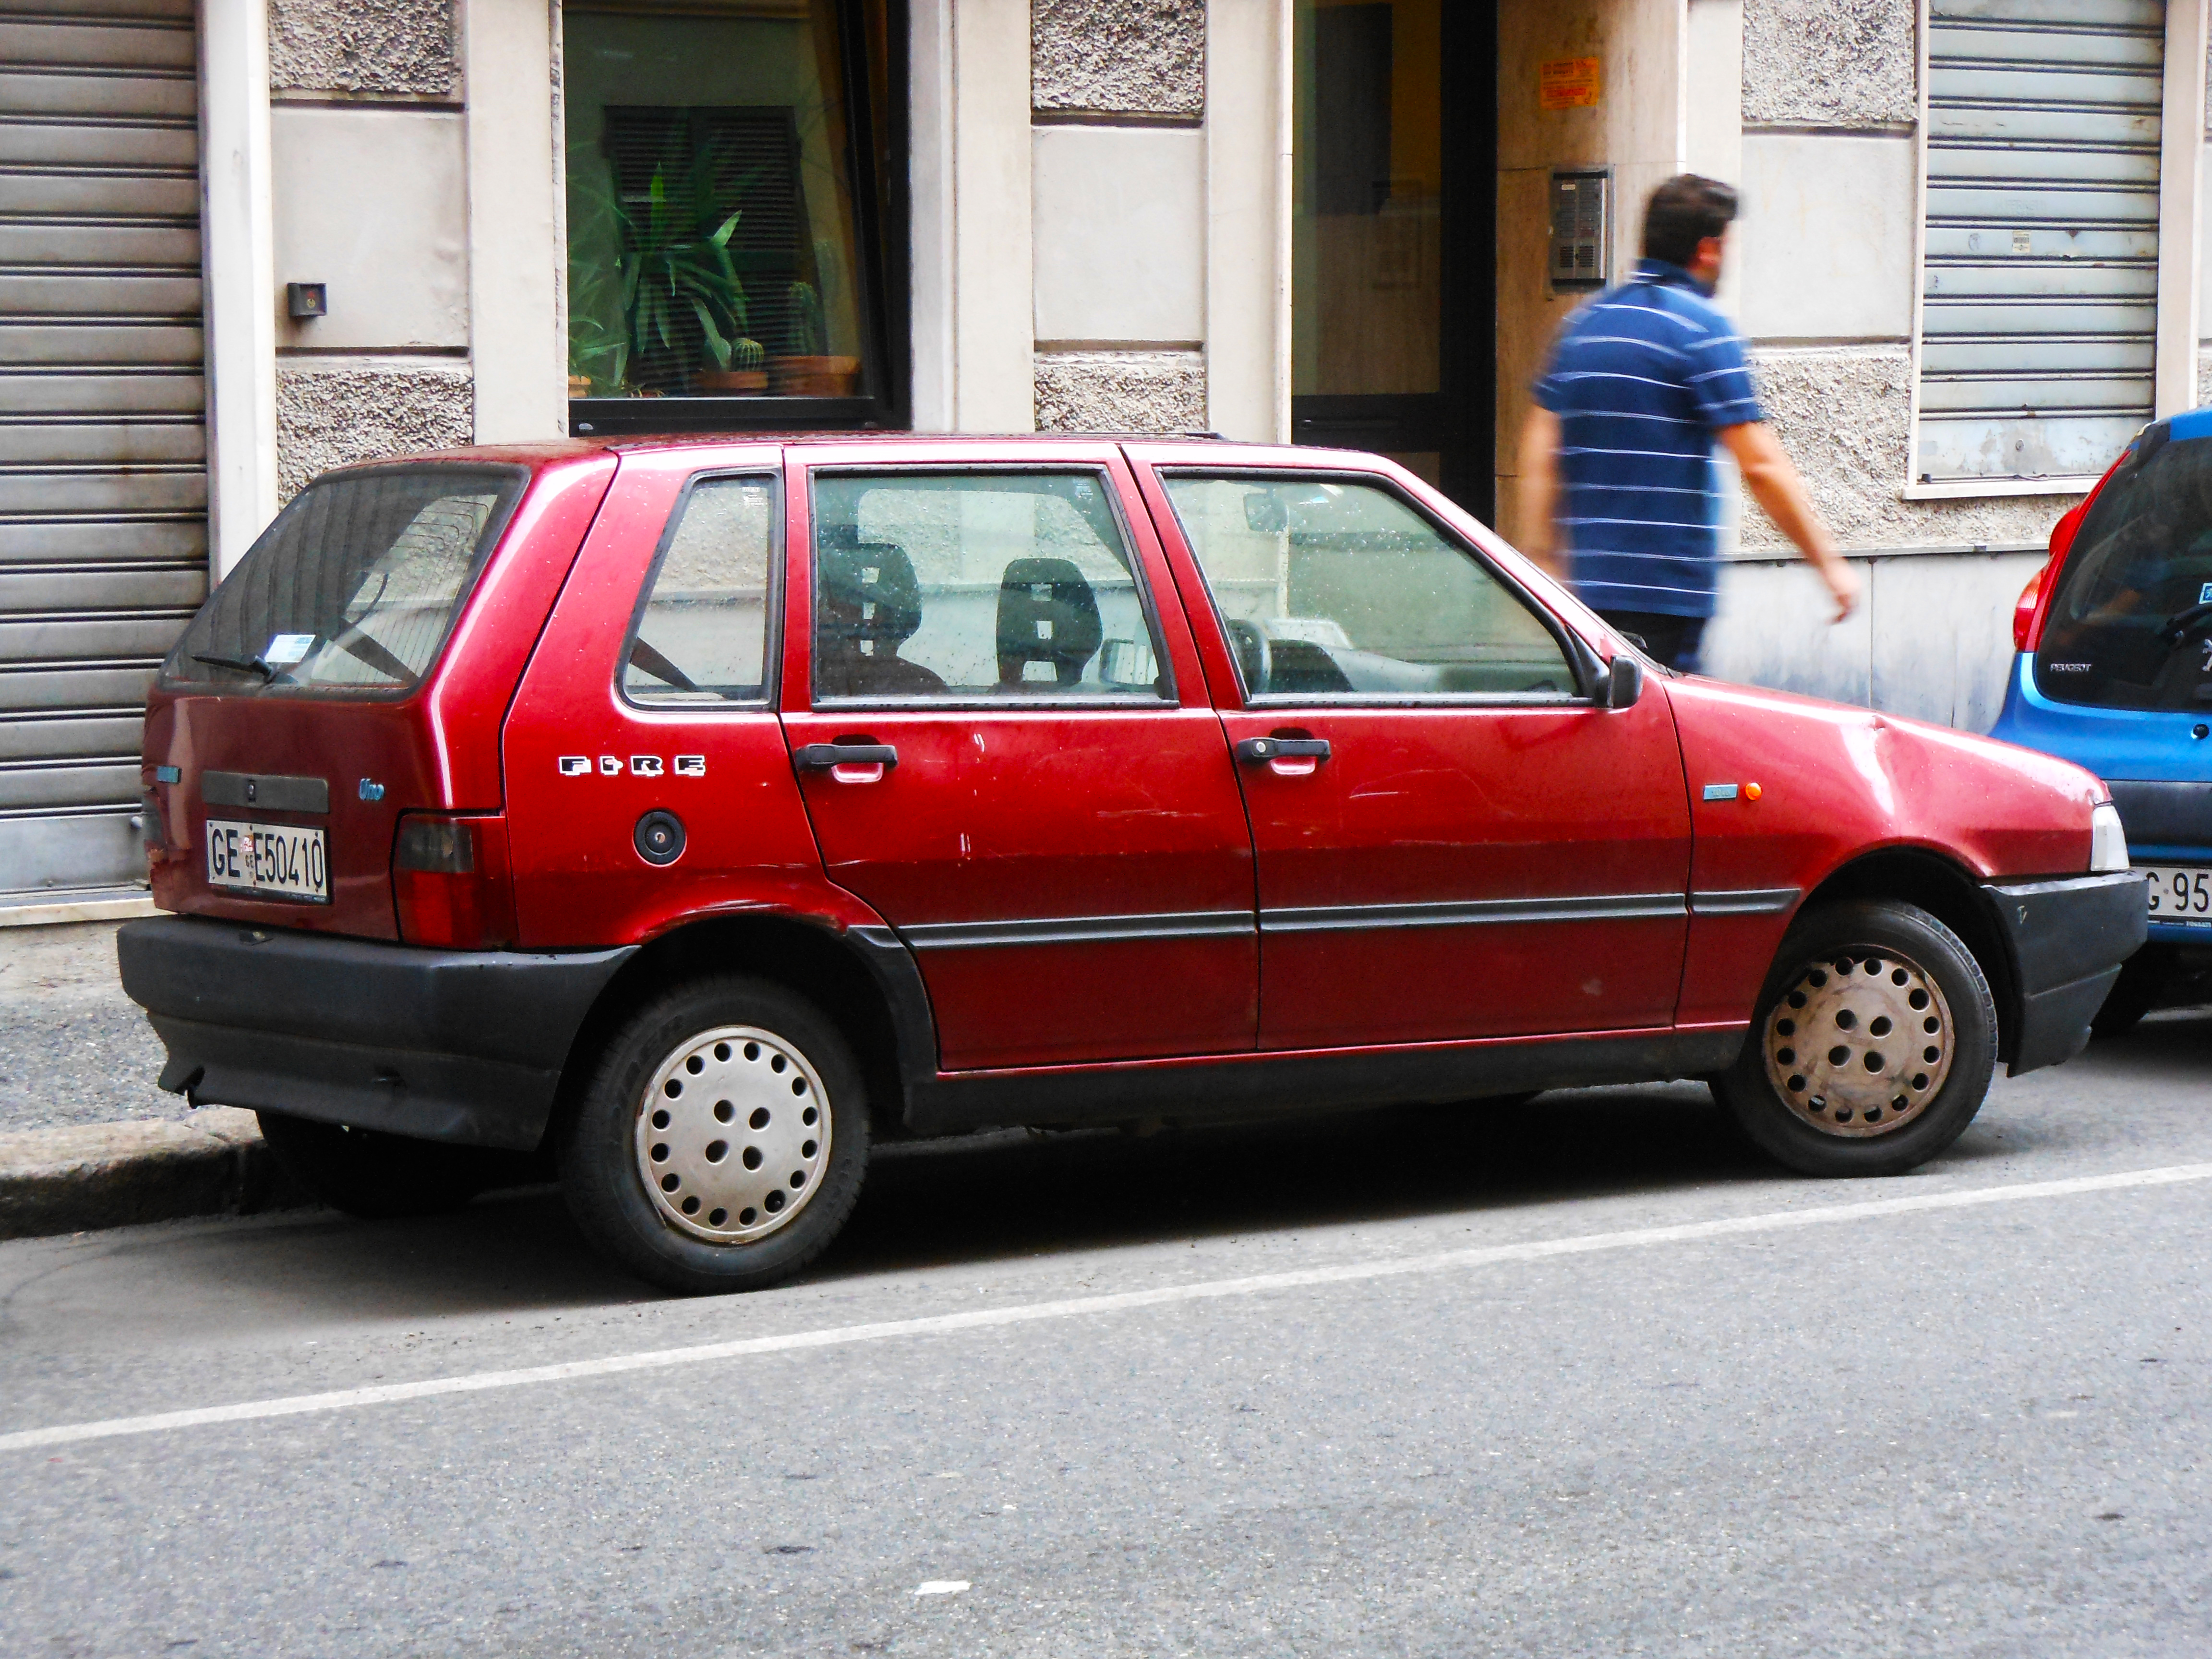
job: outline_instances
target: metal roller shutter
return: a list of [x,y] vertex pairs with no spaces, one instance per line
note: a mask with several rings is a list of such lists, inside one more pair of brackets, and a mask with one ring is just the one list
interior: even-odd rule
[[1925,247],[1916,476],[1922,481],[2098,474],[2151,413],[2153,403],[2164,13],[2162,0],[1932,0],[1929,26]]
[[207,590],[207,538],[195,26],[191,0],[46,0],[37,10],[0,13],[0,902],[140,880],[144,860],[129,819],[137,804],[140,708],[153,672]]

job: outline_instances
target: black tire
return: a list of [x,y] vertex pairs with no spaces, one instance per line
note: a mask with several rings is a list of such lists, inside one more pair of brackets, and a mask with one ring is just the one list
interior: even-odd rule
[[[833,1023],[813,1004],[780,986],[745,976],[720,975],[684,981],[656,994],[619,1028],[599,1055],[560,1146],[561,1183],[575,1221],[597,1247],[641,1279],[681,1294],[715,1294],[764,1288],[794,1276],[817,1258],[842,1228],[857,1200],[867,1165],[869,1106],[860,1063]],[[760,1207],[721,1209],[714,1182],[763,1182],[769,1176],[746,1137],[805,1133],[793,1127],[807,1110],[816,1135],[801,1158],[782,1150],[808,1179],[793,1200],[781,1174]],[[711,1070],[691,1070],[707,1086],[684,1098],[684,1072],[694,1058]],[[665,1195],[648,1186],[647,1168],[664,1168],[673,1185]],[[731,1125],[723,1139],[696,1148],[684,1138],[715,1134],[712,1121]],[[792,1115],[773,1123],[757,1099],[770,1100]],[[740,1118],[728,1099],[706,1101],[726,1089],[747,1111]]]
[[2101,1039],[2122,1036],[2133,1030],[2163,998],[2172,968],[2165,953],[2155,949],[2142,949],[2127,960],[2091,1024],[2092,1037]]
[[313,1195],[331,1206],[362,1218],[378,1219],[437,1214],[459,1208],[500,1177],[502,1162],[500,1154],[261,1110],[258,1115],[263,1136],[281,1164]]
[[[1799,1173],[1819,1176],[1887,1176],[1911,1170],[1948,1148],[1972,1121],[1986,1094],[1996,1060],[1999,1026],[1987,977],[1962,941],[1936,917],[1909,903],[1858,900],[1821,908],[1792,927],[1761,993],[1744,1049],[1730,1069],[1713,1080],[1714,1093],[1747,1137],[1770,1157]],[[1869,978],[1863,994],[1873,1013],[1863,1021],[1851,1002],[1829,1008],[1860,982],[1838,972],[1844,962]],[[1905,1024],[1948,1014],[1947,1042],[1931,1050],[1936,1036]],[[1796,1033],[1786,1000],[1810,995],[1807,1030]],[[1882,1017],[1893,998],[1923,998],[1932,984],[1942,1003],[1899,1001],[1895,1022]],[[1944,1054],[1942,1073],[1932,1077],[1913,1047]],[[1801,1041],[1817,1050],[1791,1064],[1769,1065],[1770,1054],[1794,1055]],[[1839,1097],[1832,1106],[1817,1091],[1821,1076],[1832,1077]],[[1891,1099],[1854,1110],[1851,1100],[1893,1090]],[[1930,1092],[1914,1099],[1915,1079],[1925,1079]]]

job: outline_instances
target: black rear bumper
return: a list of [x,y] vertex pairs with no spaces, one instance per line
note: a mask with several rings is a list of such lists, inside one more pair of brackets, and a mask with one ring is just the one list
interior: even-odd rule
[[564,1063],[589,1008],[635,947],[577,952],[455,951],[252,927],[204,919],[163,917],[131,922],[119,930],[118,945],[124,988],[146,1012],[169,1052],[160,1085],[202,1102],[264,1109],[459,1144],[532,1150],[544,1133]]
[[2015,1014],[2006,1051],[2012,1076],[2064,1061],[2079,1054],[2089,1041],[2089,1026],[2125,962],[2146,940],[2148,922],[2147,880],[2141,873],[2128,872],[1984,887],[2005,937],[2015,989]]

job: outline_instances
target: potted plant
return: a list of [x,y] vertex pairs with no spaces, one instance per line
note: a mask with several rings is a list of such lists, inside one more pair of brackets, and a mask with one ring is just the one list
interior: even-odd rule
[[699,372],[693,377],[698,391],[720,395],[757,395],[769,391],[769,375],[764,365],[765,351],[760,343],[746,336],[730,342],[720,368]]
[[[778,396],[838,398],[858,394],[861,362],[857,356],[828,355],[827,313],[822,293],[814,284],[798,279],[787,289],[787,306],[792,354],[770,359],[768,365],[772,386]],[[825,288],[833,284],[838,267],[834,249],[823,241],[815,247],[817,275]]]

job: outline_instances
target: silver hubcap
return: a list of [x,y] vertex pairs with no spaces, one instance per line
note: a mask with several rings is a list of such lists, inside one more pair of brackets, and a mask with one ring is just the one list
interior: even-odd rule
[[702,1032],[678,1045],[655,1072],[638,1105],[635,1151],[641,1178],[663,1219],[682,1232],[718,1243],[752,1243],[787,1225],[813,1197],[829,1161],[832,1126],[829,1103],[817,1074],[799,1050],[768,1031],[733,1025]]
[[1956,1048],[1952,1017],[1939,987],[1915,963],[1887,952],[1847,951],[1808,964],[1769,1015],[1764,1041],[1767,1075],[1777,1093],[1801,1119],[1829,1135],[1862,1139],[1891,1133],[1915,1120],[1942,1090]]

